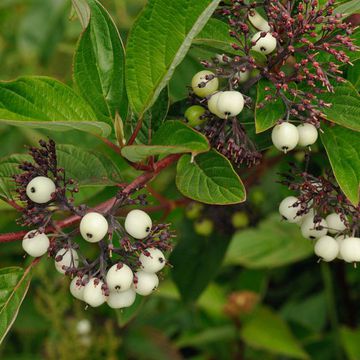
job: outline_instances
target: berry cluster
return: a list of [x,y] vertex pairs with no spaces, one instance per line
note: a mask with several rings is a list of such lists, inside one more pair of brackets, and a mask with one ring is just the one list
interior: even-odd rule
[[[230,28],[229,35],[235,40],[230,44],[239,55],[218,55],[210,61],[205,60],[201,63],[208,69],[197,73],[192,80],[192,92],[189,97],[194,105],[187,110],[185,116],[190,125],[199,126],[208,120],[209,124],[203,132],[208,136],[211,144],[236,164],[245,163],[250,166],[258,163],[261,158],[255,147],[238,124],[237,117],[245,106],[254,108],[251,98],[245,95],[259,80],[264,79],[270,85],[263,88],[267,93],[264,101],[256,105],[259,109],[277,99],[281,99],[285,106],[284,113],[273,130],[272,139],[275,146],[282,151],[286,152],[298,146],[310,146],[316,141],[321,120],[325,120],[323,109],[332,105],[321,100],[319,94],[335,91],[330,81],[343,82],[341,65],[352,64],[347,53],[358,50],[351,38],[355,28],[351,21],[344,22],[341,14],[333,14],[334,0],[330,0],[321,6],[317,0],[306,0],[298,2],[281,0],[256,2],[231,0],[221,4],[217,13],[227,20]],[[291,122],[301,122],[297,129]],[[260,7],[266,18],[260,15]]]
[[[111,206],[102,211],[89,211],[85,205],[75,206],[72,196],[78,189],[72,180],[67,180],[63,169],[57,167],[56,147],[54,142],[50,140],[49,144],[41,140],[39,149],[31,148],[30,153],[34,161],[21,164],[20,168],[25,172],[15,177],[20,199],[24,202],[22,221],[25,225],[37,226],[37,230],[32,230],[26,234],[22,242],[23,249],[29,256],[38,257],[47,253],[54,258],[56,271],[71,276],[70,292],[75,297],[93,307],[101,306],[105,301],[111,308],[122,308],[131,306],[135,300],[136,294],[144,296],[149,295],[158,287],[159,280],[156,274],[163,269],[167,262],[163,253],[171,249],[171,234],[168,223],[153,225],[150,215],[139,209],[134,209],[127,213],[123,226],[119,220],[117,214],[119,208],[128,205],[146,205],[144,194],[134,199],[130,197],[132,191],[121,190],[116,196]],[[68,233],[63,232],[52,217],[58,211],[69,211],[75,216],[81,218],[79,226]],[[101,253],[96,259],[90,260],[81,253],[77,238],[78,234],[87,242],[97,244]],[[66,197],[71,193],[71,198]]]
[[345,260],[346,262],[355,263],[360,261],[360,206],[355,206],[351,204],[336,183],[332,175],[328,174],[327,176],[315,177],[305,172],[299,172],[294,165],[290,173],[285,175],[285,180],[281,182],[299,193],[298,197],[292,196],[288,196],[280,203],[279,212],[283,219],[290,223],[295,223],[300,227],[303,237],[312,240],[316,240],[314,250],[316,255],[321,259],[325,261],[331,261],[337,258]]

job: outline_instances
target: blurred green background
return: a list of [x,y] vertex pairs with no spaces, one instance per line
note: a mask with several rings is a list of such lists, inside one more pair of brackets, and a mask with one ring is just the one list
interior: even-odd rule
[[[360,302],[360,274],[355,268],[342,262],[318,265],[310,243],[302,238],[296,225],[281,223],[277,210],[278,204],[289,192],[277,183],[278,172],[286,170],[289,158],[277,161],[251,188],[245,205],[222,207],[199,207],[193,204],[173,211],[168,218],[178,233],[177,246],[171,258],[174,268],[167,270],[159,290],[145,301],[138,301],[134,307],[125,311],[114,311],[104,306],[99,309],[84,309],[84,305],[71,297],[68,290],[69,280],[55,272],[52,262],[45,259],[36,267],[30,289],[14,325],[0,349],[0,358],[5,360],[40,359],[138,359],[142,360],[183,359],[259,359],[360,359],[360,336],[358,306]],[[71,69],[72,57],[81,28],[73,14],[68,0],[0,0],[0,80],[9,80],[21,75],[35,74],[52,76],[71,85]],[[24,145],[33,144],[50,133],[29,129],[0,126],[0,158],[24,150]],[[113,16],[124,40],[131,25],[146,0],[108,0],[102,2]],[[116,155],[104,149],[100,141],[89,135],[71,131],[51,134],[58,142],[78,145],[80,135],[84,149],[99,149],[118,162]],[[0,245],[0,266],[24,266],[30,261],[24,257],[20,242]],[[174,170],[169,168],[156,180],[152,187],[170,198],[180,198],[174,186]],[[112,195],[115,189],[89,187],[83,189],[76,200],[95,204]],[[15,222],[17,214],[0,201],[0,232],[7,232],[19,229]],[[193,57],[188,56],[175,75],[175,79],[192,76],[195,67]],[[324,159],[320,154],[313,157],[313,171],[320,174]],[[180,98],[185,89],[173,85],[172,98]],[[292,160],[301,161],[301,154],[295,153]],[[134,174],[123,173],[125,178]],[[152,215],[160,219],[161,213]],[[171,110],[176,113],[176,103]],[[150,202],[157,203],[153,197]]]

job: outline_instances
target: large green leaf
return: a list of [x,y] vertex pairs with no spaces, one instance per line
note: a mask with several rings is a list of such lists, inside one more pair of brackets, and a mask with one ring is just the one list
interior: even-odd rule
[[338,126],[326,127],[323,134],[321,134],[321,139],[326,149],[334,174],[339,185],[345,194],[354,205],[358,205],[359,201],[360,173],[360,133]]
[[183,155],[179,161],[177,167],[176,185],[182,194],[190,198],[204,203],[224,205],[238,203],[245,201],[246,196],[244,187],[241,180],[234,170],[230,162],[224,156],[213,150],[207,153],[201,154],[192,159],[191,155]]
[[111,131],[111,127],[106,123],[97,121],[96,115],[88,104],[69,87],[54,79],[46,77],[21,77],[14,81],[8,82],[0,82],[0,123],[18,126],[25,126],[61,131],[72,129],[76,129],[103,136],[109,135]]
[[347,127],[353,130],[360,131],[360,97],[357,91],[351,83],[347,82],[347,83],[340,84],[334,87],[335,94],[326,92],[319,97],[324,101],[332,105],[328,108],[324,108],[323,111],[326,116],[327,120],[338,124],[342,126]]
[[275,354],[297,359],[309,359],[309,357],[295,338],[286,322],[270,309],[263,307],[259,307],[249,320],[244,323],[241,332],[241,338],[246,344],[252,347],[268,351]]
[[0,270],[0,345],[16,319],[20,307],[28,290],[31,278],[31,272],[32,264],[25,271],[21,268],[15,267],[4,268]]
[[81,94],[91,105],[98,116],[102,119],[115,118],[115,114],[119,113],[122,118],[126,118],[128,105],[125,87],[125,79],[124,68],[125,56],[122,42],[116,26],[108,13],[98,1],[94,0],[88,0],[91,12],[90,20],[87,27],[82,34],[78,43],[74,58],[73,71],[74,80]]
[[87,2],[87,0],[72,0],[73,9],[76,11],[78,17],[81,24],[84,30],[87,27],[90,20],[90,17],[91,13],[90,8]]
[[350,15],[354,13],[360,12],[360,4],[359,0],[351,0],[335,8],[334,12],[335,14],[339,14]]
[[[57,145],[58,166],[65,169],[67,178],[72,178],[79,182],[79,186],[110,186],[123,181],[119,170],[115,164],[106,156],[100,153],[84,149],[71,145]],[[21,172],[18,167],[21,162],[26,161],[33,161],[29,155],[14,154],[0,160],[0,196],[7,198],[12,198],[15,189],[15,185],[12,176]]]
[[274,214],[259,224],[256,229],[248,229],[235,234],[229,246],[227,254],[225,258],[225,264],[230,265],[242,265],[249,268],[271,268],[285,265],[299,261],[309,256],[313,253],[313,248],[310,242],[302,237],[300,232],[298,226],[281,221],[279,214]]
[[354,62],[354,65],[349,67],[347,75],[347,79],[351,82],[357,91],[360,91],[360,60]]
[[342,343],[347,356],[349,360],[358,360],[360,357],[360,329],[352,329],[344,326],[340,329],[341,339]]
[[239,55],[240,54],[238,50],[234,50],[231,44],[235,40],[229,36],[229,26],[225,22],[215,19],[210,19],[203,29],[196,37],[193,42],[193,44],[202,47],[211,48],[223,53]]
[[197,154],[203,152],[208,151],[210,147],[206,138],[201,134],[180,121],[166,121],[154,135],[151,145],[136,145],[126,146],[122,148],[122,155],[127,159],[134,162],[138,162],[144,160],[150,156],[155,155],[160,155],[165,156],[170,154],[187,153]]
[[131,30],[127,44],[126,75],[126,85],[129,99],[132,109],[140,116],[154,103],[161,91],[167,84],[176,68],[185,56],[194,38],[202,29],[218,5],[219,0],[179,0],[175,1],[161,0],[150,0]]
[[[257,85],[257,92],[255,112],[255,123],[256,133],[262,132],[274,126],[278,120],[282,119],[284,115],[285,111],[285,106],[283,102],[279,96],[275,100],[267,101],[265,99],[266,95],[274,93],[271,91],[266,91],[265,88],[268,87],[273,89],[274,87],[269,81],[265,80],[260,80]],[[259,108],[257,107],[260,102],[263,106]]]
[[184,301],[194,301],[199,297],[206,287],[218,272],[220,267],[229,242],[229,238],[214,234],[210,237],[198,236],[192,229],[193,227],[191,221],[185,221],[177,228],[178,232],[177,236],[179,240],[170,257],[170,262],[173,266],[172,275],[175,283]]

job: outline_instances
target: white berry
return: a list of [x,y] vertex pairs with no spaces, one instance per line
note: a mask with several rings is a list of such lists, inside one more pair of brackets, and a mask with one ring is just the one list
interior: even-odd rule
[[92,278],[87,284],[84,289],[83,295],[84,297],[84,301],[89,305],[93,307],[97,307],[103,304],[106,300],[106,298],[103,292],[102,287],[105,283],[97,278]]
[[136,292],[131,288],[127,290],[122,292],[116,292],[118,291],[113,292],[111,291],[108,298],[107,299],[107,304],[112,308],[117,309],[129,307],[135,302],[136,296]]
[[343,231],[346,229],[346,225],[345,224],[342,220],[339,214],[335,213],[331,213],[333,214],[329,214],[326,218],[326,221],[328,225],[328,232],[332,234],[335,234]]
[[[192,79],[192,88],[195,94],[200,97],[206,97],[217,91],[219,84],[218,78],[213,76],[215,76],[215,74],[210,71],[206,70],[203,70],[194,75]],[[207,77],[215,77],[210,80],[207,80]]]
[[265,37],[261,37],[262,31],[260,31],[253,36],[251,40],[252,42],[256,42],[256,43],[253,47],[252,45],[252,50],[267,55],[274,51],[276,47],[277,42],[276,38],[272,36],[272,34],[268,32]]
[[84,216],[81,220],[80,225],[80,231],[83,238],[89,242],[93,243],[98,242],[104,238],[108,231],[108,223],[105,217],[98,213],[94,212],[90,212]]
[[124,291],[130,288],[132,284],[133,280],[133,273],[129,266],[125,264],[114,264],[108,271],[106,277],[106,281],[110,291]]
[[248,80],[250,76],[250,71],[248,70],[243,71],[245,72],[241,71],[237,72],[236,74],[237,80],[238,78],[238,83],[242,84],[243,83],[244,83]]
[[49,178],[42,176],[38,176],[31,180],[28,184],[26,188],[26,193],[29,199],[35,203],[43,204],[49,202],[52,198],[52,194],[56,191],[56,187],[54,182]]
[[146,272],[153,273],[155,273],[161,270],[162,270],[166,263],[165,257],[163,253],[158,249],[154,248],[149,248],[145,250],[145,253],[142,253],[139,258],[139,262],[141,263],[141,269]]
[[311,124],[305,123],[298,126],[297,127],[299,138],[298,145],[304,147],[306,147],[314,144],[316,141],[318,137],[318,132],[315,126]]
[[340,254],[343,259],[347,262],[351,263],[360,261],[360,238],[354,237],[350,237],[343,239],[340,244]]
[[137,294],[144,296],[150,295],[158,286],[159,282],[157,275],[152,273],[148,273],[144,271],[140,271],[135,274],[136,276],[137,281],[134,281],[134,290],[135,290]]
[[[31,231],[27,233],[24,237],[22,241],[22,246],[25,252],[29,255],[33,257],[39,257],[43,255],[47,252],[50,243],[49,239],[46,234],[42,233],[38,233],[35,229],[35,231]],[[31,235],[35,235],[33,237],[29,236]]]
[[285,153],[295,148],[298,143],[299,138],[299,134],[296,127],[292,124],[287,122],[282,123],[277,125],[273,128],[272,133],[272,141],[275,147],[279,150]]
[[217,110],[221,115],[226,117],[229,116],[236,116],[243,110],[244,106],[244,100],[243,96],[240,92],[236,91],[223,91],[219,96],[217,102]]
[[268,22],[255,10],[251,10],[248,16],[249,20],[253,26],[259,30],[268,32],[269,30],[270,32],[270,27]]
[[151,230],[152,226],[152,221],[149,215],[145,212],[141,210],[131,210],[126,217],[124,226],[127,233],[136,239],[142,239],[146,238],[149,234]]
[[76,328],[77,334],[82,335],[86,335],[90,333],[91,329],[91,324],[89,320],[87,319],[83,319],[77,322]]
[[294,207],[293,205],[298,202],[297,198],[293,196],[289,196],[282,200],[282,201],[279,206],[279,212],[280,214],[287,222],[292,223],[297,223],[302,220],[302,216],[298,216],[297,213],[301,209],[301,205],[299,203],[298,205]]
[[227,118],[225,117],[227,116],[221,113],[220,112],[217,107],[217,103],[220,95],[224,92],[220,91],[212,95],[208,101],[208,108],[211,113],[217,116],[222,119],[223,119]]
[[82,301],[84,300],[84,293],[85,285],[87,280],[87,276],[81,277],[78,276],[74,277],[70,284],[70,293],[76,298]]
[[[79,263],[79,258],[77,253],[76,250],[72,249],[68,249],[62,248],[64,249],[59,250],[56,255],[55,258],[55,266],[56,270],[62,274],[66,274],[65,273],[68,267],[74,268],[77,268]],[[56,258],[60,256],[62,256],[62,258],[60,261],[56,261]]]
[[[327,233],[327,224],[325,220],[321,218],[320,224],[318,221],[315,225],[314,220],[314,216],[307,216],[303,221],[301,226],[301,230],[302,236],[308,239],[312,240],[325,236]],[[323,227],[320,231],[314,228],[319,226]]]
[[323,236],[317,240],[315,244],[314,251],[317,256],[323,260],[327,262],[334,261],[332,260],[336,259],[339,254],[340,247],[338,242],[333,237],[327,236]]

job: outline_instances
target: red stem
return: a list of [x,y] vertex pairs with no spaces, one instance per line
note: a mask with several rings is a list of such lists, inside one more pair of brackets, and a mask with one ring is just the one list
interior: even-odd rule
[[[154,164],[154,171],[144,173],[134,180],[124,188],[123,192],[126,194],[130,194],[134,190],[138,188],[143,186],[154,178],[162,170],[178,160],[181,154],[177,154],[173,155],[170,155],[161,160]],[[24,230],[24,231],[15,232],[3,234],[0,234],[0,243],[10,242],[20,240],[23,238],[28,231]],[[106,201],[89,210],[90,211],[108,212],[116,203],[117,200],[114,196]],[[73,215],[65,219],[57,222],[55,228],[65,228],[73,225],[77,223],[82,218],[77,215]],[[55,231],[54,227],[48,227],[45,232]],[[161,210],[163,206],[159,207],[153,207],[152,210],[154,211]]]
[[127,144],[128,145],[132,145],[134,142],[142,126],[143,120],[143,119],[141,116],[138,120],[136,127],[129,140]]

